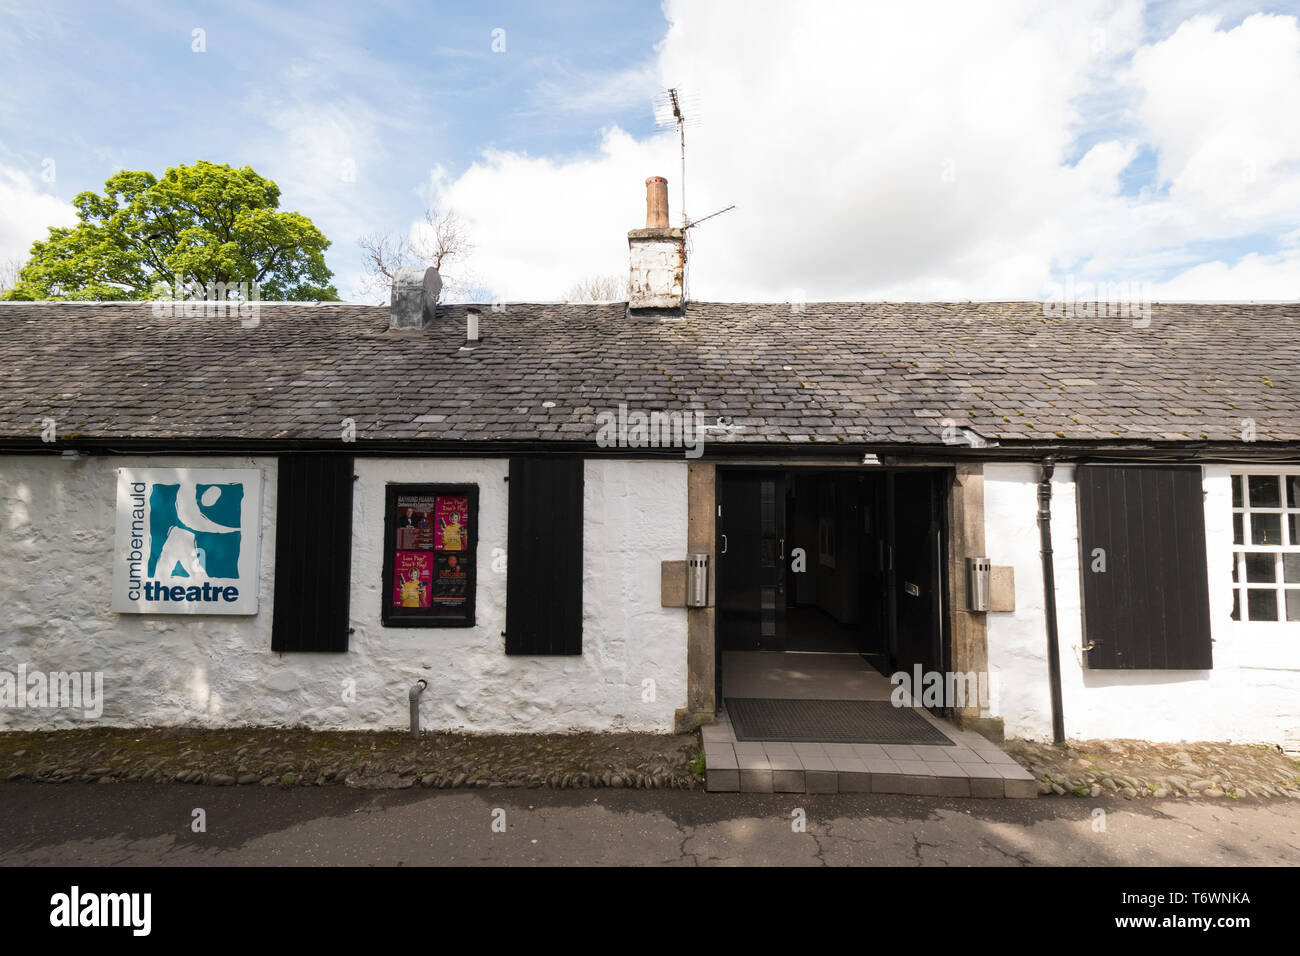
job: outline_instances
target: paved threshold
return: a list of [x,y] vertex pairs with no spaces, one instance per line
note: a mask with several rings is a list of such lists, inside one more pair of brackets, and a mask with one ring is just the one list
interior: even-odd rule
[[[1033,775],[995,744],[975,732],[963,730],[917,706],[911,709],[951,742],[951,747],[897,744],[771,741],[741,742],[725,708],[715,723],[703,727],[707,790],[714,792],[791,793],[866,793],[979,798],[1037,798],[1039,789]],[[889,700],[895,686],[855,654],[729,653],[724,656],[724,697]]]

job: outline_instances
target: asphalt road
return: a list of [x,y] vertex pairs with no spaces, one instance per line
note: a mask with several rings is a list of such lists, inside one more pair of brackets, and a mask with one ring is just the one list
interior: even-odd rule
[[[1055,865],[1300,865],[1300,801],[1203,802],[1060,799],[985,801],[882,795],[765,795],[662,791],[582,790],[369,791],[344,788],[221,788],[154,784],[0,784],[0,866],[234,865],[525,865],[542,864],[1008,866]],[[193,832],[194,810],[201,809],[207,832]],[[795,826],[800,810],[807,824],[802,832]]]

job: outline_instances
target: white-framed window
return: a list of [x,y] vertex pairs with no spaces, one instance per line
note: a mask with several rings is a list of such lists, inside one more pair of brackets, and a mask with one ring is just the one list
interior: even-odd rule
[[1232,472],[1233,564],[1234,599],[1232,619],[1242,621],[1300,621],[1300,470],[1250,468]]

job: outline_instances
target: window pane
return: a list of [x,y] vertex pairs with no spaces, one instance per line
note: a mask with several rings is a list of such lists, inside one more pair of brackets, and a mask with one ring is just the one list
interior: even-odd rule
[[1273,553],[1256,553],[1245,553],[1246,577],[1248,583],[1274,583],[1276,579],[1276,559]]
[[1249,619],[1253,621],[1276,621],[1278,617],[1277,594],[1275,590],[1248,589],[1248,607]]
[[[1234,536],[1233,543],[1238,545],[1244,544],[1243,515],[1239,514],[1233,514],[1233,521]],[[1289,520],[1294,521],[1295,516],[1289,516]]]
[[1285,592],[1286,596],[1286,621],[1300,621],[1300,590],[1292,590],[1290,589]]
[[1288,500],[1288,507],[1295,508],[1300,508],[1300,476],[1296,475],[1291,475],[1286,477],[1285,481],[1287,486]]
[[1240,619],[1240,589],[1233,589],[1233,605],[1231,619],[1239,621]]
[[1234,583],[1239,582],[1239,560],[1240,556],[1239,553],[1234,552],[1232,558],[1232,579]]
[[1278,546],[1282,545],[1281,532],[1281,514],[1250,514],[1252,544]]
[[1243,507],[1242,480],[1242,476],[1238,475],[1233,475],[1231,479],[1232,483],[1232,503],[1234,508],[1238,508]]
[[1254,475],[1248,477],[1249,502],[1251,508],[1276,508],[1281,506],[1278,477],[1269,475]]
[[1300,538],[1297,537],[1300,535],[1300,523],[1298,523],[1299,516],[1293,514],[1288,516],[1287,520],[1288,524],[1289,543],[1293,545],[1300,544]]
[[1300,553],[1283,554],[1283,563],[1284,581],[1287,583],[1293,583],[1300,584]]

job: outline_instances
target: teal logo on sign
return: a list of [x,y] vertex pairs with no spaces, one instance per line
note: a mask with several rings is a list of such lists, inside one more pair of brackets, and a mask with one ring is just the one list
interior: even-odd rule
[[149,494],[149,521],[150,545],[147,568],[147,577],[202,577],[237,579],[241,544],[240,520],[244,491],[242,483],[218,484],[190,483],[154,483]]

